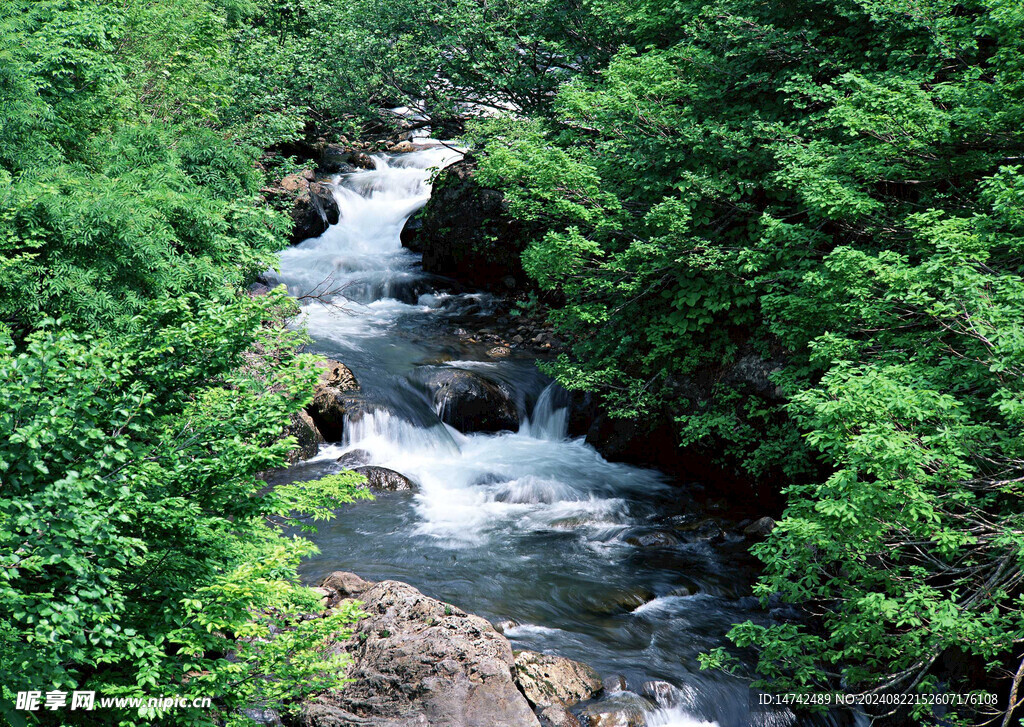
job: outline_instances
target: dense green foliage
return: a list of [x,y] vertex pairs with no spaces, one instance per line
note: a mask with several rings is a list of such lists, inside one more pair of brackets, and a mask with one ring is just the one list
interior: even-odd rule
[[[0,553],[4,553],[0,595],[5,611],[0,631],[0,683],[12,692],[40,689],[93,690],[104,696],[192,694],[217,697],[219,710],[261,702],[275,704],[295,692],[337,683],[339,660],[311,658],[322,639],[339,634],[354,614],[346,610],[305,625],[304,642],[298,645],[273,640],[263,647],[251,638],[266,635],[271,625],[287,629],[298,614],[318,610],[318,595],[296,585],[295,565],[313,547],[307,540],[280,536],[269,518],[289,518],[292,510],[321,511],[352,499],[354,483],[345,477],[308,491],[292,485],[261,495],[257,472],[281,465],[293,441],[279,437],[289,417],[308,397],[313,373],[294,352],[294,335],[271,322],[267,305],[244,298],[200,303],[190,298],[156,304],[131,322],[135,330],[126,335],[78,334],[45,326],[18,350],[10,345],[0,361],[0,422],[8,436],[1,446]],[[206,723],[212,715],[185,710],[173,716],[184,722]],[[253,344],[276,354],[274,359],[253,354]],[[93,715],[68,712],[61,719],[89,719]],[[279,682],[252,678],[260,674],[277,674]]]
[[[578,77],[560,88],[549,113],[489,124],[478,136],[486,146],[479,179],[506,192],[513,213],[547,231],[528,248],[524,262],[540,284],[566,298],[551,317],[573,346],[551,369],[570,387],[600,390],[619,413],[675,415],[681,442],[717,449],[721,463],[754,478],[786,476],[788,507],[779,528],[756,551],[767,565],[758,591],[803,605],[808,619],[767,628],[741,624],[732,632],[737,644],[760,649],[759,672],[782,690],[925,691],[965,687],[933,668],[946,654],[987,666],[988,680],[966,686],[1000,688],[1024,635],[1020,490],[1024,288],[1024,12],[1015,1],[875,3],[868,0],[771,3],[723,1],[646,3],[634,11],[634,37],[595,78]],[[768,360],[787,403],[753,395],[730,374],[742,358]],[[708,663],[727,663],[720,651]]]
[[[282,325],[291,311],[280,293],[254,300],[237,290],[272,264],[288,230],[288,220],[259,197],[267,178],[259,165],[267,145],[294,140],[315,100],[294,94],[286,108],[272,104],[272,87],[239,83],[260,61],[243,41],[259,14],[257,4],[190,0],[155,3],[75,0],[13,1],[0,10],[0,432],[0,715],[72,723],[171,724],[250,723],[239,710],[250,706],[285,707],[343,680],[343,660],[326,652],[326,641],[344,637],[359,613],[349,605],[322,619],[319,595],[299,585],[295,566],[313,547],[305,539],[283,536],[281,526],[309,526],[365,492],[353,475],[267,491],[258,473],[281,466],[296,441],[282,436],[294,413],[308,403],[317,373],[297,350],[303,339]],[[155,713],[152,707],[109,711],[8,712],[18,691],[96,691],[97,697],[210,696],[215,707]]]

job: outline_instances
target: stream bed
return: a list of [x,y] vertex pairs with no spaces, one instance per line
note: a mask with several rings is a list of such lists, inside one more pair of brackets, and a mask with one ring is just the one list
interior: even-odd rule
[[[759,708],[746,680],[699,669],[697,655],[725,643],[730,625],[749,619],[764,623],[771,618],[749,594],[756,569],[743,536],[727,530],[711,539],[696,526],[700,517],[683,492],[658,472],[606,461],[582,440],[567,437],[565,394],[539,372],[533,357],[521,351],[496,361],[450,334],[453,321],[491,321],[495,302],[486,293],[450,293],[451,285],[421,272],[418,255],[402,247],[400,234],[408,218],[428,200],[430,173],[460,158],[457,149],[427,140],[413,153],[373,156],[377,168],[336,176],[333,181],[342,219],[323,234],[282,252],[279,278],[296,298],[317,293],[320,299],[303,303],[302,319],[314,340],[309,349],[346,363],[359,381],[366,407],[346,421],[344,441],[322,446],[318,457],[288,469],[286,479],[309,479],[340,470],[339,455],[362,449],[371,463],[397,470],[419,484],[418,492],[386,494],[349,506],[312,536],[322,553],[303,562],[300,573],[312,583],[333,570],[349,570],[373,580],[396,579],[499,624],[515,648],[550,652],[585,662],[607,677],[620,674],[635,692],[651,679],[674,685],[672,705],[647,714],[648,725],[790,725],[798,722],[789,710]],[[467,368],[500,384],[513,394],[522,422],[517,432],[465,435],[442,423],[423,378],[443,367]],[[675,533],[674,542],[648,547],[635,545],[638,536],[668,529]],[[813,718],[814,725],[846,722],[836,714]]]

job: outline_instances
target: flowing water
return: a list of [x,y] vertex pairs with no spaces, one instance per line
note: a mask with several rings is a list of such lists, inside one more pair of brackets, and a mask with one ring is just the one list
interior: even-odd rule
[[[460,158],[457,150],[432,141],[423,150],[401,155],[376,155],[376,169],[341,175],[333,180],[342,218],[323,235],[283,251],[280,278],[297,298],[305,296],[303,318],[314,341],[312,350],[347,363],[363,387],[365,409],[346,424],[344,441],[323,446],[318,457],[288,470],[287,479],[308,479],[341,469],[335,459],[351,450],[365,450],[372,463],[397,470],[419,484],[419,492],[382,495],[375,500],[350,506],[312,537],[323,553],[303,563],[302,574],[312,581],[333,570],[350,570],[370,579],[398,579],[495,622],[512,621],[504,630],[515,648],[548,651],[589,663],[605,676],[622,675],[635,692],[648,680],[665,680],[675,688],[646,718],[649,725],[794,725],[789,711],[759,709],[744,680],[698,669],[697,655],[726,641],[724,634],[737,621],[771,619],[748,594],[754,567],[741,536],[727,534],[713,542],[685,529],[697,518],[683,493],[657,472],[609,462],[580,440],[567,437],[563,392],[544,379],[529,356],[490,361],[480,347],[468,346],[448,332],[459,321],[489,322],[493,303],[487,295],[443,292],[452,287],[421,272],[417,255],[401,247],[400,234],[408,218],[428,200],[431,172]],[[441,366],[474,369],[514,393],[523,421],[517,432],[465,435],[440,422],[433,402],[423,386],[424,377]],[[644,549],[626,540],[667,524],[677,526],[681,543]]]

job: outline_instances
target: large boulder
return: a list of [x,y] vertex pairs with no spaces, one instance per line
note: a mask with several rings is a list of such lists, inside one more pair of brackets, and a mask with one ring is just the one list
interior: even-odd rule
[[427,596],[407,584],[384,580],[359,595],[367,616],[357,626],[354,637],[334,648],[347,650],[353,661],[348,676],[354,680],[339,691],[319,696],[304,705],[302,719],[303,727],[410,727],[539,727],[538,719],[513,680],[514,659],[510,643],[485,620]]
[[474,372],[455,368],[445,368],[432,372],[426,379],[425,384],[432,397],[435,408],[441,420],[462,432],[496,432],[506,430],[517,431],[519,424],[518,411],[509,393],[499,385]]
[[397,471],[379,466],[359,466],[354,468],[355,472],[362,474],[366,479],[368,488],[375,492],[410,492],[418,489],[417,485],[411,480]]
[[603,684],[599,674],[589,666],[563,657],[530,651],[516,651],[515,656],[515,665],[514,674],[516,682],[531,704],[540,709],[554,705],[571,706],[593,698],[603,690]]
[[415,238],[415,244],[422,252],[423,269],[427,272],[449,277],[471,286],[503,292],[528,286],[529,282],[522,266],[521,257],[527,240],[522,225],[511,217],[502,192],[481,186],[474,178],[476,164],[471,154],[440,172],[433,185],[431,197],[421,213],[422,224]]
[[295,195],[290,212],[293,224],[289,242],[296,244],[306,239],[322,235],[330,225],[336,224],[340,218],[340,209],[332,191],[328,185],[320,182],[310,181],[298,175],[292,175],[282,180],[281,186]]
[[297,445],[288,455],[287,460],[290,465],[314,457],[318,453],[320,444],[324,442],[324,438],[309,413],[305,411],[301,411],[291,417],[291,423],[284,433],[296,437]]
[[351,393],[359,390],[359,385],[351,371],[342,363],[327,358],[318,362],[317,366],[321,372],[314,391],[314,398],[307,410],[326,441],[341,441],[346,413],[353,407],[355,401]]
[[762,538],[766,537],[773,531],[776,524],[775,520],[769,516],[763,516],[747,526],[743,529],[743,533],[748,536],[755,538]]

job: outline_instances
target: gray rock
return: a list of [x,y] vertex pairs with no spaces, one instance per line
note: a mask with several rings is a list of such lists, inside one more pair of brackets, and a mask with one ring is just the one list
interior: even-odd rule
[[643,695],[652,700],[661,708],[667,709],[679,706],[681,699],[681,694],[680,690],[668,682],[662,681],[650,681],[645,682],[641,690]]
[[320,696],[304,704],[302,722],[305,727],[348,727],[353,724],[374,727],[539,727],[539,721],[512,679],[513,655],[509,642],[485,620],[425,595],[407,584],[384,580],[360,595],[367,616],[358,625],[353,638],[334,649],[347,650],[354,662],[348,674],[354,681],[338,691]]
[[626,543],[640,547],[648,548],[659,547],[668,547],[680,544],[679,538],[665,531],[654,531],[652,532],[629,534],[625,539]]
[[554,705],[571,706],[592,698],[602,691],[603,685],[598,673],[589,666],[563,657],[529,651],[516,651],[515,656],[514,679],[532,705],[543,708]]
[[505,634],[505,632],[520,625],[518,622],[512,619],[505,619],[496,622],[493,624],[495,629],[500,633]]
[[397,471],[378,466],[360,466],[353,469],[367,479],[367,486],[371,491],[382,492],[408,492],[418,490],[417,485],[411,480]]
[[241,714],[253,722],[258,725],[269,725],[273,727],[281,727],[283,724],[280,713],[276,710],[260,707],[253,707],[240,710]]
[[338,223],[340,216],[340,209],[329,185],[318,182],[311,183],[301,180],[307,184],[306,189],[299,188],[294,200],[290,214],[294,225],[290,237],[291,244],[296,244],[306,239],[322,235],[330,225]]
[[338,457],[336,461],[341,465],[348,469],[368,464],[372,457],[368,451],[361,449],[356,449],[345,453]]
[[356,598],[374,586],[375,582],[365,580],[356,574],[345,571],[335,571],[324,578],[320,583],[320,587],[333,590],[342,598]]
[[755,537],[764,537],[771,533],[775,526],[775,520],[769,516],[765,516],[748,525],[743,529],[743,533],[748,536]]
[[314,457],[318,453],[320,444],[325,441],[311,416],[305,410],[292,415],[291,422],[285,433],[295,437],[298,445],[288,454],[287,460],[290,465]]
[[603,685],[605,693],[610,695],[619,692],[625,691],[629,688],[625,677],[619,674],[615,674],[605,678],[603,681]]
[[578,719],[564,707],[559,705],[553,705],[539,711],[539,716],[541,727],[582,727]]
[[740,357],[731,368],[724,378],[724,382],[747,387],[755,394],[771,402],[780,402],[786,400],[782,389],[771,381],[769,376],[782,370],[784,364],[780,361],[766,360],[753,353]]
[[319,167],[321,171],[329,173],[345,173],[353,171],[357,168],[374,169],[374,164],[372,158],[364,152],[352,150],[342,145],[336,144],[325,145],[321,155]]
[[646,727],[646,713],[655,709],[655,705],[648,700],[632,692],[624,691],[612,695],[596,703],[586,706],[578,712],[581,722],[588,727]]
[[462,432],[494,432],[518,429],[519,422],[518,412],[508,392],[497,384],[474,372],[455,368],[444,368],[431,373],[425,381],[441,420]]
[[603,594],[592,604],[591,609],[594,613],[603,614],[610,614],[630,612],[655,598],[655,594],[647,588],[640,587],[611,590]]

